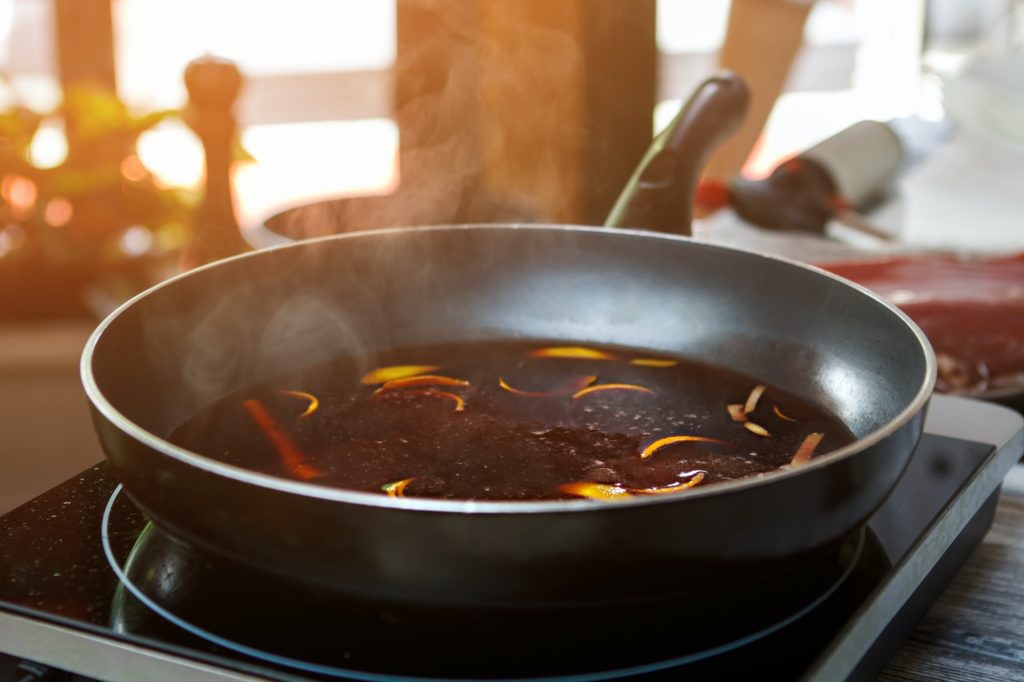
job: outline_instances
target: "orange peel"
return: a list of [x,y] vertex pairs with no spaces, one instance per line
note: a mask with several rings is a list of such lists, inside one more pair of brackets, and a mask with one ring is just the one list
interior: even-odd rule
[[572,395],[573,400],[583,397],[592,393],[611,390],[625,390],[639,392],[654,395],[654,391],[643,386],[633,384],[621,383],[609,383],[590,386],[578,391]]
[[811,433],[805,437],[803,441],[795,453],[790,463],[791,466],[799,466],[809,462],[815,450],[825,435],[822,433]]
[[594,500],[605,501],[620,501],[628,499],[632,496],[628,490],[619,486],[613,485],[590,482],[574,482],[565,484],[559,486],[559,490],[565,493]]
[[317,410],[320,404],[318,398],[314,395],[310,393],[302,391],[282,389],[280,393],[291,396],[304,399],[308,401],[308,405],[303,413],[299,415],[299,419],[303,419],[309,416]]
[[365,385],[372,385],[383,384],[389,381],[424,374],[438,370],[441,367],[434,365],[397,365],[393,366],[386,366],[377,368],[369,372],[362,377],[361,383]]
[[546,398],[559,397],[575,393],[588,386],[598,379],[596,375],[585,375],[563,383],[549,391],[543,392],[526,391],[509,385],[503,378],[499,377],[499,387],[508,392],[525,397]]
[[707,437],[688,435],[676,435],[661,438],[654,441],[644,448],[640,453],[640,459],[646,459],[650,457],[660,450],[673,445],[686,442],[700,442],[717,444],[732,447],[728,442],[717,439]]
[[418,395],[436,397],[448,399],[455,403],[455,407],[454,411],[462,413],[465,409],[465,400],[460,396],[452,392],[427,389],[406,389],[402,390],[396,390],[377,395],[377,397],[385,398],[390,397],[398,397],[408,395]]
[[743,422],[747,421],[747,416],[744,410],[744,405],[737,403],[727,404],[726,407],[729,414],[733,421],[738,422]]
[[742,424],[747,430],[759,436],[764,437],[770,437],[770,432],[762,426],[753,422],[747,421]]
[[296,477],[302,479],[309,479],[322,476],[323,472],[307,463],[305,456],[292,441],[269,412],[259,400],[252,399],[243,401],[243,405],[274,447],[278,454],[282,464],[287,471]]
[[404,497],[404,492],[406,488],[416,477],[412,477],[388,483],[381,486],[381,491],[385,493],[390,497]]
[[762,384],[757,384],[751,391],[744,405],[744,412],[747,414],[754,412],[756,408],[760,398],[766,390],[766,386]]
[[634,358],[629,360],[629,364],[640,366],[662,368],[671,367],[678,364],[678,360],[651,358]]
[[399,389],[412,388],[424,386],[433,386],[466,387],[470,386],[470,382],[456,378],[438,375],[419,375],[415,376],[407,377],[391,380],[386,382],[374,392],[379,393]]
[[541,358],[563,358],[597,360],[615,360],[619,358],[616,355],[602,350],[579,346],[557,346],[534,349],[528,353],[528,357]]
[[794,423],[798,423],[796,419],[790,417],[782,412],[780,408],[776,405],[773,405],[773,411],[776,416],[783,420]]
[[637,489],[630,489],[629,492],[637,494],[656,495],[673,493],[692,488],[700,484],[706,476],[706,472],[699,471],[693,476],[684,482],[671,486]]

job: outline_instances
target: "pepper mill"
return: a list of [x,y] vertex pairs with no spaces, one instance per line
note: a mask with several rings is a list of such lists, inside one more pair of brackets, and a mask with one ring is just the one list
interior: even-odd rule
[[186,112],[186,121],[201,140],[204,148],[206,177],[204,196],[194,218],[184,257],[186,267],[196,266],[250,250],[242,235],[234,213],[230,177],[233,144],[237,125],[232,108],[242,88],[243,78],[234,62],[205,55],[189,63],[184,74],[184,80],[190,99]]

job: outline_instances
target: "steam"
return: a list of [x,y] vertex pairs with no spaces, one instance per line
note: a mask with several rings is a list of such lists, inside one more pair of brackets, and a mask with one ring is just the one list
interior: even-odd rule
[[140,303],[144,358],[139,376],[155,376],[155,385],[140,381],[137,389],[148,396],[142,402],[159,402],[159,423],[142,423],[158,433],[167,433],[195,412],[229,393],[275,377],[295,376],[308,368],[344,357],[349,370],[358,376],[374,366],[377,350],[388,348],[390,337],[379,292],[361,280],[359,272],[351,272],[338,251],[334,251],[329,263],[318,263],[315,248],[299,254],[261,254],[200,272],[154,293]]
[[[297,209],[271,222],[274,229],[299,238],[376,228],[469,222],[529,222],[570,220],[575,214],[580,189],[568,184],[584,138],[579,126],[584,96],[578,19],[572,6],[531,3],[436,3],[425,0],[413,4],[416,15],[399,32],[401,56],[396,68],[395,114],[401,130],[401,184],[392,196],[342,199]],[[289,254],[264,254],[199,273],[146,303],[143,325],[149,365],[163,372],[164,402],[179,422],[196,410],[234,390],[343,356],[351,358],[358,372],[373,368],[379,351],[399,342],[420,343],[453,340],[452,320],[459,319],[455,301],[433,306],[437,319],[425,319],[412,301],[396,303],[384,273],[399,273],[410,299],[422,300],[439,290],[437,253],[382,239],[328,248],[318,243]]]
[[224,336],[226,323],[230,324],[231,317],[238,313],[233,308],[230,300],[219,300],[191,329],[188,344],[189,352],[185,355],[180,366],[182,378],[191,391],[199,395],[216,396],[225,393],[237,376],[245,371],[243,366],[245,355],[232,348],[233,344],[227,343]]
[[270,227],[291,237],[306,238],[349,231],[387,227],[479,222],[566,222],[576,218],[581,194],[573,168],[583,151],[584,137],[580,124],[584,95],[581,51],[577,39],[580,23],[575,7],[564,3],[541,6],[537,3],[439,3],[423,0],[409,6],[399,27],[399,59],[395,66],[395,116],[400,128],[400,187],[393,195],[339,199],[296,209],[273,220]]
[[269,375],[286,374],[310,359],[321,358],[326,361],[343,354],[354,365],[356,374],[361,376],[374,365],[374,354],[370,351],[363,330],[339,306],[337,302],[320,296],[305,294],[297,294],[280,306],[268,321],[259,341],[258,355],[273,368]]

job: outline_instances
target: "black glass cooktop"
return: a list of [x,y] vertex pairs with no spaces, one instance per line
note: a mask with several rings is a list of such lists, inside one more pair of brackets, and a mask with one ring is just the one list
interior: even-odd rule
[[[990,526],[997,488],[978,489],[979,475],[996,462],[994,446],[926,433],[900,485],[862,532],[790,573],[714,598],[587,612],[520,612],[499,614],[417,611],[344,601],[308,591],[185,549],[153,528],[118,489],[102,463],[0,518],[0,651],[83,672],[93,670],[82,656],[136,657],[159,654],[172,676],[179,661],[181,677],[195,677],[191,664],[240,678],[299,679],[503,679],[514,678],[580,680],[638,676],[648,679],[707,679],[754,673],[778,679],[846,676],[868,679],[882,666]],[[971,520],[958,522],[948,511],[958,503]],[[76,660],[61,661],[65,648]]]

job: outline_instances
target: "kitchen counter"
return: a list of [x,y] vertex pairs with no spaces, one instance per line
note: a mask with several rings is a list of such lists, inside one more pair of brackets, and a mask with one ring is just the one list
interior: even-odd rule
[[1024,466],[1018,465],[1004,487],[992,529],[972,556],[879,677],[880,680],[907,682],[912,681],[1024,680],[1024,483]]
[[92,428],[87,401],[79,379],[78,363],[82,348],[94,326],[94,322],[75,320],[32,324],[0,323],[0,465],[4,474],[0,479],[0,515],[80,472],[104,458]]

